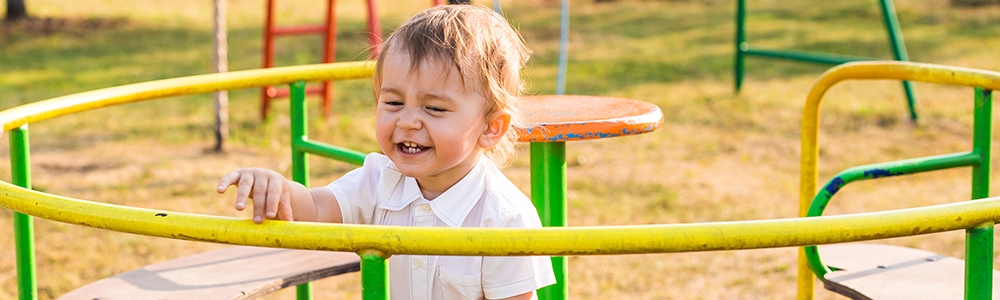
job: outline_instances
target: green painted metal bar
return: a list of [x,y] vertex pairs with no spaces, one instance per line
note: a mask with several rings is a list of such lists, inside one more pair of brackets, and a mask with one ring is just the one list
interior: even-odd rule
[[[833,54],[809,51],[751,48],[746,41],[745,25],[746,15],[745,0],[738,0],[736,12],[736,42],[734,72],[736,92],[740,92],[745,71],[745,56],[749,55],[781,59],[785,59],[836,65],[851,62],[876,60],[873,58]],[[892,0],[880,0],[882,15],[894,57],[898,61],[909,61],[897,16]],[[903,80],[902,84],[907,100],[907,106],[911,120],[916,122],[918,118],[916,107],[917,97],[911,82]]]
[[361,264],[362,288],[362,300],[382,300],[389,299],[390,295],[387,256],[376,250],[364,250],[359,253]]
[[[566,177],[565,142],[535,142],[530,144],[531,186],[531,199],[539,214],[543,227],[566,227]],[[546,300],[566,299],[568,292],[567,276],[568,268],[565,256],[553,256],[551,258],[557,283],[538,290],[539,299]]]
[[[16,272],[18,283],[18,294],[20,300],[33,300],[38,299],[37,284],[37,275],[35,251],[33,220],[31,216],[14,211],[13,216],[15,240]],[[18,186],[30,189],[32,188],[30,170],[30,148],[27,123],[18,128],[9,131],[9,139],[11,152],[10,156],[12,177],[12,183]]]
[[[894,4],[892,0],[880,0],[881,9],[885,25],[889,38],[894,57],[898,61],[909,61],[907,52],[903,39]],[[918,117],[916,111],[916,95],[912,83],[908,81],[903,81],[902,85],[907,98],[907,102],[910,114],[911,120],[916,121]]]
[[895,59],[899,61],[907,61],[909,60],[903,39],[900,26],[898,20],[893,1],[891,0],[880,0],[880,4],[884,21]]
[[[308,167],[308,157],[305,151],[299,148],[300,144],[298,141],[303,141],[308,139],[307,134],[308,114],[306,108],[306,98],[305,81],[297,81],[289,84],[289,95],[291,124],[292,172],[292,180],[302,184],[307,187],[309,186]],[[296,286],[296,299],[301,300],[312,300],[312,283],[306,283]]]
[[978,227],[966,230],[965,285],[965,295],[964,299],[971,300],[987,300],[992,299],[992,270],[993,251],[992,247],[983,247],[982,245],[992,245],[994,240],[993,236],[994,228],[994,223],[989,222]]
[[292,179],[308,187],[308,172],[308,154],[299,147],[303,144],[300,141],[308,140],[307,123],[308,125],[308,115],[305,101],[305,82],[301,81],[297,81],[289,84],[290,116],[291,120],[292,160]]
[[306,137],[302,139],[294,139],[293,141],[294,147],[305,153],[309,153],[336,160],[346,162],[357,165],[363,164],[366,154],[361,152],[346,148],[335,146],[320,142],[308,140]]
[[734,77],[735,91],[739,92],[742,85],[745,69],[744,52],[748,47],[746,42],[745,27],[745,17],[746,13],[745,4],[745,0],[737,0],[736,17],[736,24],[735,43],[736,47],[735,52]]
[[744,45],[741,49],[745,55],[750,55],[774,58],[795,60],[834,65],[857,61],[871,61],[876,59],[856,56],[841,55],[807,51],[770,49],[751,49],[748,45]]
[[[808,217],[820,216],[833,196],[841,189],[848,184],[857,181],[913,174],[947,169],[951,168],[973,166],[974,168],[982,164],[982,156],[974,152],[958,153],[911,159],[852,167],[839,173],[823,186],[812,201],[807,214]],[[814,274],[821,279],[832,271],[822,262],[816,246],[806,246],[805,250],[807,261]]]
[[[966,231],[965,288],[965,299],[991,299],[993,286],[992,282],[993,268],[994,224],[988,223]],[[992,113],[992,95],[991,91],[975,88],[975,104],[974,127],[973,152],[981,156],[982,163],[973,167],[972,176],[972,192],[971,199],[975,200],[989,197],[989,187],[991,171]]]
[[296,300],[309,300],[313,299],[312,282],[306,283],[296,286]]
[[817,216],[821,215],[827,204],[834,194],[847,184],[855,181],[912,174],[946,169],[958,167],[977,166],[983,162],[979,154],[972,152],[967,152],[926,157],[858,166],[847,169],[834,176],[817,194],[813,200],[807,216]]

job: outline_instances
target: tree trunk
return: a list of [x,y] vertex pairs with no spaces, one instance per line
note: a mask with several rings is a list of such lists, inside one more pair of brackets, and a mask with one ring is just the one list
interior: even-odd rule
[[13,21],[21,19],[28,17],[28,16],[24,0],[6,0],[7,6],[7,11],[5,19],[7,21]]

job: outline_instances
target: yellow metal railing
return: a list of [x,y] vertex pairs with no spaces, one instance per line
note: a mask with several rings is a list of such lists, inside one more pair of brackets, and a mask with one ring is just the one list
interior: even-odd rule
[[213,216],[129,207],[81,200],[23,189],[0,181],[0,206],[38,217],[61,222],[142,235],[238,245],[355,252],[372,249],[391,254],[473,255],[580,255],[654,253],[771,248],[882,239],[971,228],[982,223],[1000,220],[1000,198],[883,212],[804,218],[685,224],[527,229],[451,228],[398,227],[273,221],[257,224],[247,219]]

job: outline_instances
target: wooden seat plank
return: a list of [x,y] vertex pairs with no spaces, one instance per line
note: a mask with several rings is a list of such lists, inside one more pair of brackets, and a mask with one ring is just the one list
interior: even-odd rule
[[117,299],[253,299],[284,288],[331,276],[360,270],[360,258],[354,253],[296,250],[253,247],[230,247],[149,265],[142,268],[97,281],[67,293],[58,299],[112,300]]
[[[823,287],[853,299],[964,299],[964,261],[935,253],[918,249],[888,245],[860,243],[820,246],[819,251],[824,263],[829,266],[840,270],[826,274]],[[993,279],[995,287],[1000,287],[1000,272],[994,271]],[[994,288],[993,295],[994,299],[1000,299],[1000,290]]]

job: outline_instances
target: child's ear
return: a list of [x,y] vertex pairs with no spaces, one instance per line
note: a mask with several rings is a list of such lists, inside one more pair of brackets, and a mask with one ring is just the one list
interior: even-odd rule
[[511,116],[504,112],[499,112],[492,115],[488,120],[487,125],[479,139],[479,146],[483,148],[489,148],[495,145],[501,141],[507,133],[510,128]]

